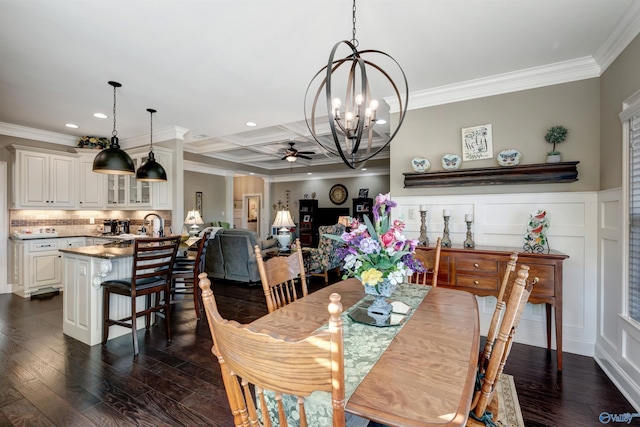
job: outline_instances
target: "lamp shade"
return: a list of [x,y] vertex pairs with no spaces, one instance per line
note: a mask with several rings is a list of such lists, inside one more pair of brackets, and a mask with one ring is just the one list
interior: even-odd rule
[[198,210],[189,210],[187,216],[185,219],[184,223],[187,224],[194,225],[192,224],[199,225],[204,223],[204,222]]
[[283,210],[277,212],[276,217],[272,226],[276,228],[286,228],[295,226],[294,222],[289,211],[283,209]]
[[135,173],[135,166],[130,156],[124,151],[120,149],[117,137],[111,137],[111,146],[99,152],[94,159],[93,164],[93,172],[109,174],[132,175]]
[[165,170],[155,159],[153,151],[150,150],[148,160],[141,164],[141,165],[136,172],[136,178],[138,181],[153,182],[162,182],[167,181],[167,175]]

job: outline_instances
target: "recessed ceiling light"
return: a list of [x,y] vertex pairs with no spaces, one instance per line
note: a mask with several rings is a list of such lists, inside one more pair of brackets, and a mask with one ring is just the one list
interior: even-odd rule
[[255,173],[251,172],[252,173],[248,173],[251,175],[255,175]]
[[367,170],[367,168],[363,168],[360,170],[365,171]]
[[312,172],[308,172],[307,175],[312,175]]
[[247,121],[246,126],[253,127],[257,126],[258,125],[254,122],[250,122],[252,121],[248,122]]
[[376,124],[385,124],[388,122],[384,119],[378,119],[377,121],[376,119]]
[[106,119],[108,116],[102,113],[94,113],[93,116],[97,118],[104,119]]
[[71,123],[67,123],[66,125],[65,123],[65,126],[70,128],[77,129],[79,126],[75,124]]

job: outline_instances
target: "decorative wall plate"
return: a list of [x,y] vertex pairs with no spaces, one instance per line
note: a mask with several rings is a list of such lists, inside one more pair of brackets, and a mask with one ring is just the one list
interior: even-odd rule
[[348,194],[347,188],[341,184],[336,184],[331,187],[329,194],[330,201],[337,205],[343,204],[347,200]]
[[497,161],[500,166],[515,166],[519,164],[521,160],[522,156],[520,152],[514,149],[507,149],[498,153],[497,157]]
[[456,170],[460,168],[462,161],[461,157],[459,155],[455,154],[445,154],[442,158],[442,167],[446,170]]
[[412,159],[412,167],[415,172],[426,172],[430,167],[431,166],[429,160],[426,159],[421,157],[416,157]]

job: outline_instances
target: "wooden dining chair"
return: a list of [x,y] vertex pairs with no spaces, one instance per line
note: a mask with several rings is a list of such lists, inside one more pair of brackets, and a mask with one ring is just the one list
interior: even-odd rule
[[298,250],[294,251],[288,256],[274,256],[265,261],[262,256],[259,245],[254,246],[261,281],[267,304],[268,312],[270,313],[298,299],[298,293],[296,287],[296,282],[300,280],[302,296],[308,295],[308,291],[303,256],[299,239],[296,239],[295,246]]
[[480,360],[482,364],[479,368],[478,384],[472,401],[470,415],[466,426],[476,426],[491,425],[488,421],[497,419],[498,410],[497,401],[495,397],[495,390],[509,355],[514,336],[535,281],[528,282],[529,267],[522,264],[511,286],[507,285],[505,291],[506,307],[500,323],[491,354],[489,358]]
[[487,335],[484,348],[480,355],[479,364],[480,372],[484,374],[484,367],[491,356],[492,349],[495,341],[503,311],[506,304],[505,299],[505,292],[509,284],[514,282],[510,280],[511,273],[515,271],[518,256],[518,252],[514,251],[510,256],[510,260],[508,261],[503,275],[499,292]]
[[[422,263],[425,268],[425,271],[421,273],[416,272],[412,276],[407,278],[409,283],[420,284],[424,285],[429,284],[433,287],[437,287],[437,283],[440,260],[441,246],[441,239],[439,236],[435,248],[426,250],[424,249],[419,249],[415,251],[414,257]],[[428,276],[432,276],[431,283],[428,282]]]
[[204,271],[206,254],[211,234],[211,231],[205,231],[198,243],[196,257],[176,257],[173,270],[171,281],[170,303],[173,304],[183,301],[188,301],[188,299],[180,298],[186,295],[192,296],[194,308],[198,321],[202,318],[203,311],[201,307],[201,292],[198,283],[198,275]]
[[[135,357],[139,352],[137,336],[137,318],[145,315],[146,329],[150,327],[150,313],[164,313],[167,341],[171,343],[170,322],[170,306],[168,298],[158,298],[161,293],[168,295],[170,288],[172,270],[180,240],[179,236],[174,237],[152,238],[140,238],[134,240],[134,247],[131,278],[108,280],[101,283],[103,290],[103,345],[107,343],[110,326],[115,325],[131,328]],[[130,298],[131,314],[127,318],[110,319],[111,294],[121,295]],[[146,296],[145,308],[138,311],[136,299],[140,296]]]
[[[328,329],[316,331],[302,340],[293,340],[253,330],[232,320],[226,320],[219,314],[206,272],[199,275],[205,311],[213,340],[212,352],[218,361],[235,426],[288,426],[285,406],[282,401],[282,394],[296,396],[297,402],[291,410],[298,411],[300,426],[316,425],[307,419],[305,408],[305,397],[318,390],[331,393],[333,427],[345,427],[344,352],[341,296],[336,293],[330,295]],[[272,420],[264,410],[260,421],[255,401],[259,402],[260,408],[267,408],[266,390],[274,392],[278,416],[278,420]]]

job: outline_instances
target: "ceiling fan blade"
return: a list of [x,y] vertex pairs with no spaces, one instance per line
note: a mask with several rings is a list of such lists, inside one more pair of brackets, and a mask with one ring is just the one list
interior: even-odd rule
[[285,155],[285,156],[280,159],[283,160],[288,159],[286,158],[290,155],[286,154]]
[[300,154],[299,153],[297,157],[309,160],[312,160],[312,158],[305,155]]
[[306,155],[312,154],[316,154],[315,152],[311,151],[298,151],[298,154],[308,154]]

